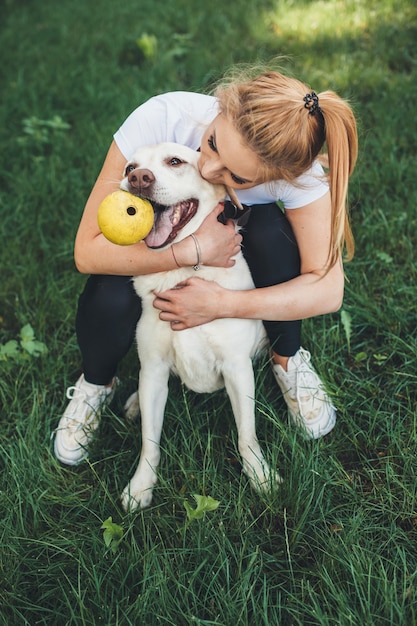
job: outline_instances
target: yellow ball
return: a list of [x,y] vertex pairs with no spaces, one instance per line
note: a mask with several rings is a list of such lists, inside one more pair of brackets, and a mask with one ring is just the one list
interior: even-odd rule
[[145,238],[149,233],[152,228],[154,221],[154,213],[153,208],[150,202],[127,192],[122,190],[117,190],[104,198],[99,207],[98,212],[98,224],[101,231],[106,238],[113,243],[120,245],[131,245]]

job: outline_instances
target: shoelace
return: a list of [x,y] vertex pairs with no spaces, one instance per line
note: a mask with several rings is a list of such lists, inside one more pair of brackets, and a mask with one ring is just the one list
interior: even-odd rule
[[74,409],[73,415],[67,418],[69,422],[74,422],[77,428],[81,426],[87,426],[94,420],[96,416],[94,408],[88,402],[89,397],[87,393],[76,386],[72,386],[68,388],[67,387],[66,396],[69,400],[75,400],[79,404],[80,402],[84,402],[90,407],[91,411],[89,415],[87,415],[87,420],[85,413],[80,415],[77,418],[77,405]]
[[66,391],[66,397],[71,400],[75,397],[75,393],[73,392],[79,392],[80,396],[86,397],[86,393],[81,390],[76,386],[70,386]]
[[301,354],[304,361],[296,371],[296,390],[297,400],[300,407],[304,405],[308,412],[304,417],[308,420],[314,420],[317,416],[320,410],[320,405],[317,404],[317,400],[321,401],[324,399],[319,395],[322,390],[317,374],[309,366],[311,355],[306,351],[302,351]]
[[[317,374],[309,367],[309,362],[310,358],[305,358],[303,362],[295,372],[297,381],[297,390],[302,389],[308,391],[310,395],[318,395],[315,393],[317,389],[321,389]],[[311,356],[307,353],[308,357]]]

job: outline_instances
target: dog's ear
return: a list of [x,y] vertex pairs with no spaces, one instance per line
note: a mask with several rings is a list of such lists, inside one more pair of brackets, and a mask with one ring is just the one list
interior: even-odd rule
[[233,204],[241,210],[243,210],[243,207],[238,199],[234,189],[230,187],[226,186],[226,190]]

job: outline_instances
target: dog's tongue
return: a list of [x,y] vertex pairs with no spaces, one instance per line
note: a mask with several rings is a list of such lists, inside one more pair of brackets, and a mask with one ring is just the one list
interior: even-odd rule
[[165,211],[159,215],[155,221],[154,225],[152,229],[145,239],[145,243],[146,243],[148,247],[156,248],[162,246],[167,240],[172,231],[173,226],[171,222],[171,215],[172,211]]

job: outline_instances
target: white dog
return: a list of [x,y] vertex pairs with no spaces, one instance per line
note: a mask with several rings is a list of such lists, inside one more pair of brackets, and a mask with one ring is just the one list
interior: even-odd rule
[[[173,331],[169,323],[159,320],[159,311],[153,307],[154,291],[164,291],[197,274],[191,266],[173,270],[135,277],[134,286],[142,301],[143,310],[137,329],[137,343],[140,362],[139,389],[128,400],[125,407],[127,416],[133,419],[140,411],[142,426],[142,450],[137,470],[122,494],[122,503],[126,511],[146,507],[151,503],[160,457],[160,443],[170,372],[177,374],[186,386],[197,392],[210,392],[225,387],[230,399],[238,431],[238,445],[244,470],[255,490],[266,490],[281,479],[275,472],[271,473],[260,448],[255,431],[254,382],[252,359],[265,344],[265,332],[261,321],[242,319],[219,319],[197,327],[180,331]],[[224,186],[210,184],[201,177],[197,165],[198,153],[186,147],[171,143],[139,149],[127,165],[121,188],[149,199],[154,206],[155,224],[145,241],[149,247],[162,248],[184,239],[196,230],[225,194]],[[202,265],[198,277],[212,280],[229,289],[251,289],[254,285],[243,255],[239,253],[235,258],[235,265],[227,269]]]

